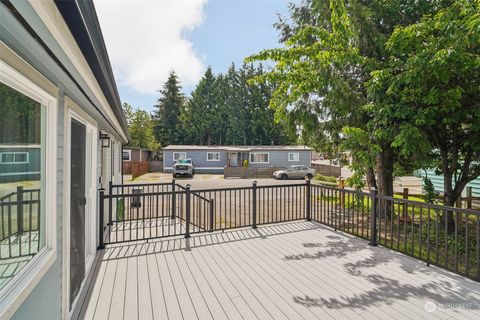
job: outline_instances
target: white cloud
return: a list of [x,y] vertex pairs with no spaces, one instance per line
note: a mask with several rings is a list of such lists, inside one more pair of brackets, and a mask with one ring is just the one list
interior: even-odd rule
[[193,29],[201,25],[205,19],[203,10],[206,0],[95,0],[95,5],[110,59],[118,83],[129,87],[141,94],[155,94],[166,80],[169,72],[175,70],[183,84],[188,86],[195,84],[202,75],[204,70],[203,61],[195,51],[191,42],[185,39],[185,32]]

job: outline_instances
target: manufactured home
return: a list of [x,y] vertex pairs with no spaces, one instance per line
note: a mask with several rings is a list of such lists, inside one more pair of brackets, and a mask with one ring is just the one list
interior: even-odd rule
[[240,167],[246,165],[252,168],[269,168],[273,167],[282,168],[288,167],[294,165],[301,165],[310,166],[311,160],[312,149],[305,146],[209,146],[187,145],[171,145],[163,148],[164,156],[164,168],[165,172],[171,172],[175,161],[184,158],[191,158],[195,166],[196,173],[224,173],[224,167]]
[[128,143],[127,127],[102,35],[92,1],[0,1],[0,255],[0,319],[75,319],[80,317],[78,311],[86,295],[86,285],[91,277],[98,246],[97,190],[108,186],[109,182],[121,183],[122,146]]
[[154,155],[154,151],[148,149],[144,149],[135,147],[124,147],[123,150],[122,155],[123,161],[128,162],[144,162],[153,160]]

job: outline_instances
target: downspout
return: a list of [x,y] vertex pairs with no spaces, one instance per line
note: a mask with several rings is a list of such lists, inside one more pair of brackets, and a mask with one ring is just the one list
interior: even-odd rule
[[123,158],[124,144],[122,144],[121,147],[121,160],[120,158],[121,162],[121,184],[124,185],[124,177],[123,170],[124,172]]

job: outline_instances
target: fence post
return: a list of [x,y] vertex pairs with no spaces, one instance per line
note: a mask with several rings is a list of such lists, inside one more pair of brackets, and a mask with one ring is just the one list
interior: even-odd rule
[[172,179],[172,199],[171,204],[172,206],[171,211],[172,211],[171,215],[171,219],[175,219],[176,217],[176,191],[175,193],[176,184],[175,179]]
[[210,203],[209,212],[210,218],[209,216],[210,222],[209,231],[212,232],[213,232],[214,228],[214,199],[210,199]]
[[461,195],[457,198],[456,202],[455,207],[460,208],[462,208],[462,197]]
[[17,232],[20,236],[21,233],[23,233],[23,188],[22,186],[18,186],[17,189]]
[[306,182],[306,219],[307,221],[311,221],[311,182],[310,178],[307,177]]
[[[405,224],[407,221],[407,203],[403,203],[402,206],[402,210],[403,212],[402,217],[402,221],[403,219]],[[402,198],[406,200],[410,199],[409,198],[409,188],[403,188],[403,193]]]
[[187,184],[186,187],[186,207],[185,205],[186,211],[186,229],[185,238],[190,238],[190,218],[191,213],[190,200],[191,196],[190,191],[190,184]]
[[253,181],[252,186],[252,219],[253,223],[252,227],[255,229],[257,228],[257,181]]
[[108,224],[109,226],[112,225],[113,206],[113,198],[111,197],[113,189],[113,182],[111,181],[109,181],[109,191],[108,195],[110,196],[109,199],[109,222]]
[[376,246],[378,245],[377,240],[377,191],[375,188],[371,188],[370,192],[372,200],[371,221],[371,242],[368,244],[372,246]]
[[104,221],[104,205],[105,193],[105,189],[101,188],[102,189],[99,189],[99,227],[99,244],[98,249],[103,249],[105,248],[104,241],[103,227]]
[[466,188],[467,205],[467,208],[470,209],[472,208],[472,187],[470,186]]
[[345,192],[343,190],[345,187],[345,183],[341,176],[339,179],[339,189],[341,189],[340,194],[340,207],[343,208],[344,208],[345,204]]

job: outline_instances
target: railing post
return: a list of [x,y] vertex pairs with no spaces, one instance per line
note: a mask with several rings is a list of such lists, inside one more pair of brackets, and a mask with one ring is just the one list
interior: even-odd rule
[[191,212],[190,201],[191,197],[190,184],[187,184],[186,189],[186,207],[185,205],[186,211],[186,229],[185,238],[190,238],[190,218]]
[[210,199],[209,215],[209,219],[210,223],[209,230],[211,232],[213,232],[214,228],[214,199]]
[[[407,215],[408,207],[407,209],[408,204],[407,203],[403,203],[402,206],[402,218],[400,219],[404,220],[404,223],[406,223],[408,218],[407,219]],[[409,198],[409,188],[403,188],[403,196],[402,194],[403,199],[408,200]]]
[[369,244],[369,245],[373,246],[377,246],[378,245],[377,240],[377,189],[373,188],[371,188],[370,192],[372,200],[371,217],[371,240]]
[[113,207],[113,198],[111,197],[113,190],[113,182],[111,181],[109,181],[109,191],[108,195],[110,196],[109,199],[109,221],[108,225],[110,226],[112,225]]
[[306,219],[307,221],[311,221],[311,182],[310,178],[307,177],[306,182]]
[[252,226],[254,229],[257,228],[257,181],[253,181],[252,186],[252,220],[253,224]]
[[99,189],[99,235],[99,244],[98,249],[103,249],[105,248],[104,241],[103,227],[104,221],[104,205],[105,193],[105,189],[101,188],[102,189]]
[[172,204],[171,211],[171,219],[175,219],[176,217],[176,191],[175,193],[176,184],[175,179],[172,179],[172,197],[171,206]]
[[23,233],[23,188],[22,186],[18,186],[17,189],[17,232],[20,236],[21,233]]

